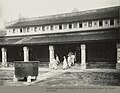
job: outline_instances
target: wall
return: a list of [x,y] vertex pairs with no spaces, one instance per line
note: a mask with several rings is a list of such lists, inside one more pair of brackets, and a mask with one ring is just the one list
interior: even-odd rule
[[113,68],[114,68],[116,64],[117,58],[116,60],[117,56],[116,43],[112,42],[105,42],[101,43],[103,42],[99,42],[97,43],[88,43],[87,46],[86,51],[87,49],[86,53],[87,51],[87,58],[88,68],[98,68],[96,67],[101,68],[105,68],[103,67],[107,68],[105,67],[110,68],[108,67]]

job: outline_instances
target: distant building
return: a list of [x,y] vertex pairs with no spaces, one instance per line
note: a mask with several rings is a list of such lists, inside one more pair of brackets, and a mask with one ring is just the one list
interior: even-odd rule
[[2,51],[0,54],[0,61],[2,62],[6,60],[8,62],[18,61],[22,60],[27,61],[33,61],[31,60],[39,61],[44,64],[49,65],[49,63],[56,54],[59,56],[61,63],[63,60],[63,56],[67,56],[69,52],[73,52],[74,53],[76,57],[76,61],[75,63],[80,65],[81,69],[92,68],[116,68],[116,64],[117,64],[117,68],[120,61],[120,26],[119,11],[120,7],[118,6],[114,6],[116,7],[111,7],[99,9],[90,10],[86,11],[81,11],[69,13],[53,15],[26,19],[20,20],[13,24],[6,27],[7,31],[6,35],[2,37],[0,37],[0,49],[1,47]]

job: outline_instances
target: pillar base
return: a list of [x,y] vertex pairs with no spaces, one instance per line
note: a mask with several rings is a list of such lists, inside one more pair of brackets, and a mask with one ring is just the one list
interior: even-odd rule
[[52,63],[50,61],[49,66],[50,70],[52,67]]
[[81,64],[81,68],[82,70],[86,69],[86,64]]
[[116,69],[119,70],[120,70],[120,62],[118,63],[116,63]]
[[16,82],[18,81],[18,79],[14,74],[13,81]]
[[6,63],[2,63],[1,66],[4,68],[8,67],[7,66],[7,61]]

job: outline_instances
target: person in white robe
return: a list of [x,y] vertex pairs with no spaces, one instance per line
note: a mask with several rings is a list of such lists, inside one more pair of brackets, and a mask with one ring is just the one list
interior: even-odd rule
[[74,63],[76,59],[75,60],[75,55],[73,53],[71,56],[71,65],[74,65]]
[[58,64],[57,59],[56,61],[54,57],[52,65],[52,69],[57,70],[57,66]]
[[68,56],[67,60],[68,64],[69,69],[71,66],[71,56]]
[[67,61],[65,56],[64,55],[63,66],[63,70],[67,69],[68,66]]
[[59,65],[60,61],[58,55],[56,55],[56,60],[58,63]]

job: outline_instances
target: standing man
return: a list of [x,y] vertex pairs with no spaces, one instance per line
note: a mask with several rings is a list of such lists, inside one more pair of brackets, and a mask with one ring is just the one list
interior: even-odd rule
[[71,59],[71,64],[74,65],[74,63],[76,60],[75,56],[72,52]]
[[58,63],[59,65],[60,61],[58,55],[56,55],[56,60]]
[[57,70],[57,66],[58,64],[57,59],[56,61],[54,57],[53,59],[52,68],[55,70]]
[[67,62],[68,62],[68,66],[70,69],[71,65],[71,55],[68,55]]
[[63,66],[63,70],[67,69],[68,66],[67,61],[65,56],[64,55]]

